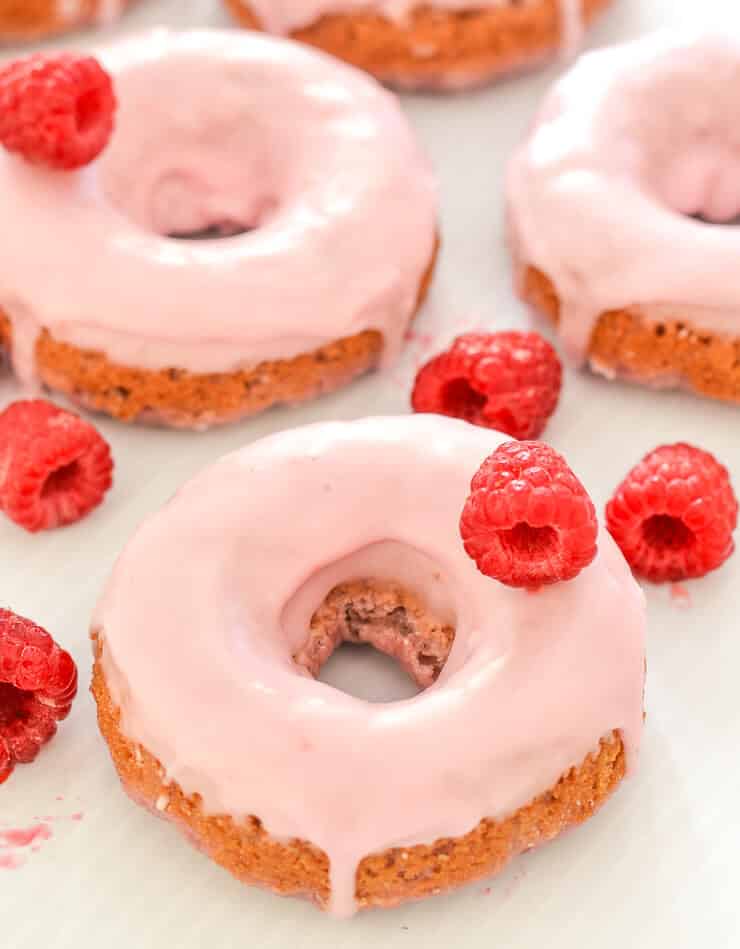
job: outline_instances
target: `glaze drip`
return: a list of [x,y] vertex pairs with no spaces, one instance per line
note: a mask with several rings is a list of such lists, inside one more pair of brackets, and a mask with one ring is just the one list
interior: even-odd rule
[[705,330],[737,337],[740,333],[740,289],[727,275],[733,273],[740,253],[740,230],[711,224],[734,220],[740,212],[740,142],[736,120],[736,91],[740,82],[740,41],[732,37],[690,33],[663,33],[583,56],[547,96],[531,133],[511,161],[506,182],[510,241],[520,281],[529,266],[543,272],[553,284],[560,301],[560,331],[573,361],[584,361],[598,316],[609,311],[637,308],[643,317],[659,321],[683,319]]
[[[100,58],[114,76],[119,104],[116,131],[102,158],[80,172],[63,175],[28,165],[4,152],[0,156],[0,202],[5,220],[13,222],[0,243],[0,308],[13,322],[13,363],[22,381],[35,382],[35,342],[42,327],[57,341],[104,353],[114,363],[144,369],[178,368],[197,373],[225,373],[253,367],[263,361],[288,359],[371,328],[383,334],[385,365],[397,356],[436,242],[437,193],[433,176],[394,97],[356,70],[289,42],[240,31],[169,32],[160,29],[101,50]],[[249,232],[220,241],[182,241],[165,236],[226,224],[242,225]]]
[[[93,620],[104,644],[102,668],[126,738],[147,748],[186,794],[200,793],[207,814],[257,817],[276,838],[308,840],[329,855],[332,885],[331,910],[341,917],[355,912],[355,871],[365,855],[469,833],[484,817],[503,818],[534,799],[617,730],[623,735],[629,770],[635,767],[642,726],[645,615],[644,598],[611,538],[601,534],[597,559],[574,580],[529,595],[485,579],[462,549],[457,526],[472,474],[505,437],[453,419],[420,415],[311,426],[270,437],[222,459],[189,484],[136,534],[118,562]],[[454,641],[435,681],[413,699],[384,703],[364,702],[310,677],[293,659],[306,644],[306,631],[330,592],[369,577],[414,596],[439,629],[454,629]]]

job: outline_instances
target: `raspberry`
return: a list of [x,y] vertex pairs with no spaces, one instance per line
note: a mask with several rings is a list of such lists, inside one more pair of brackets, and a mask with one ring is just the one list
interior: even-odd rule
[[506,442],[486,459],[472,480],[470,494],[462,512],[460,530],[466,551],[482,573],[509,586],[533,588],[572,579],[593,560],[596,554],[598,525],[592,500],[560,454],[542,442]]
[[30,763],[36,758],[40,750],[56,733],[57,723],[67,717],[76,694],[78,677],[76,666],[70,655],[56,644],[48,633],[33,623],[6,610],[0,608],[0,785],[8,779],[16,763]]
[[43,400],[14,402],[0,414],[0,508],[15,522],[31,532],[67,525],[82,518],[100,503],[112,483],[113,464],[108,445],[94,427],[77,416]]
[[0,144],[31,162],[63,170],[76,169],[93,161],[107,145],[113,130],[116,101],[111,78],[94,58],[63,53],[50,55],[38,54],[12,62],[0,69]]
[[606,509],[607,527],[635,573],[654,582],[678,581],[702,576],[720,566],[735,550],[732,535],[738,521],[738,504],[726,469],[709,453],[684,443],[660,447],[648,454],[627,476],[617,489]]
[[471,333],[458,337],[449,349],[429,361],[417,374],[411,400],[414,411],[435,413],[461,418],[474,424],[497,429],[515,438],[530,439],[539,437],[557,405],[562,382],[562,366],[552,346],[540,334],[511,331],[498,333]]

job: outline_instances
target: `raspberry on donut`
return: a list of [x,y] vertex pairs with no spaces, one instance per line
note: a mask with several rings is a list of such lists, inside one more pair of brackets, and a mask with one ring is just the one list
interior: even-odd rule
[[537,442],[510,442],[502,445],[484,461],[472,480],[471,491],[461,516],[460,529],[467,553],[473,558],[481,572],[510,586],[532,588],[573,579],[596,557],[598,527],[594,506],[583,486],[573,473],[561,455],[547,445]]
[[34,54],[26,59],[14,61],[0,69],[0,145],[30,162],[61,170],[77,169],[92,162],[105,149],[112,133],[116,103],[111,78],[94,58],[61,53],[52,55]]
[[[636,767],[643,720],[645,605],[641,590],[608,532],[597,540],[593,506],[559,454],[541,444],[513,443],[500,433],[436,414],[413,414],[285,429],[222,459],[196,477],[128,542],[93,616],[95,661],[93,689],[101,729],[124,787],[134,800],[182,830],[195,845],[245,883],[308,897],[336,916],[421,898],[497,873],[514,857],[589,818]],[[320,681],[321,667],[342,643],[364,644],[396,659],[419,691],[411,700],[370,702]],[[472,474],[493,448],[493,458],[475,479],[471,544],[484,543],[482,565],[505,582],[495,582],[480,572],[460,541],[459,525]],[[542,587],[536,596],[505,584],[513,581]],[[510,524],[516,537],[508,545],[502,536]],[[511,521],[500,514],[511,501]]]
[[[199,430],[240,420],[278,405],[293,405],[345,386],[362,374],[393,364],[430,284],[437,252],[438,190],[432,170],[397,100],[360,72],[297,44],[235,29],[170,32],[161,28],[97,51],[104,77],[90,59],[70,61],[65,53],[8,66],[0,85],[0,137],[14,153],[0,149],[0,202],[5,226],[0,233],[0,341],[21,381],[64,394],[84,406],[122,420]],[[51,174],[35,164],[42,160],[56,169],[75,167],[99,154],[83,171]],[[112,95],[106,75],[116,91],[115,130],[101,153],[110,127]],[[182,107],[182,88],[187,87],[187,110]]]

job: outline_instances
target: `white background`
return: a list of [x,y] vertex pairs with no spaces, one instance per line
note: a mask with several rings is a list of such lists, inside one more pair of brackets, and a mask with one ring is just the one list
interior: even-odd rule
[[[410,344],[401,366],[385,378],[376,376],[308,408],[275,412],[233,428],[200,435],[137,429],[100,421],[117,460],[116,485],[100,512],[75,527],[33,538],[0,518],[0,602],[44,625],[73,652],[82,670],[83,688],[70,719],[34,766],[20,767],[0,792],[0,829],[30,827],[39,816],[51,816],[53,835],[16,870],[0,870],[0,944],[9,949],[193,947],[347,947],[460,947],[645,949],[720,948],[740,945],[738,882],[740,771],[738,767],[740,639],[737,617],[740,555],[710,578],[688,585],[690,604],[685,605],[665,588],[650,588],[648,717],[640,772],[589,825],[516,862],[496,881],[398,910],[367,913],[348,923],[336,923],[306,904],[242,887],[188,846],[172,828],[136,808],[122,793],[95,725],[93,704],[84,687],[90,667],[87,627],[93,605],[118,551],[140,519],[163,503],[181,482],[220,454],[273,430],[322,419],[405,412],[414,367],[425,354],[419,342]],[[444,245],[433,297],[416,329],[441,347],[456,331],[478,325],[502,328],[527,324],[530,319],[512,295],[502,223],[501,192],[504,164],[559,66],[546,72],[515,79],[488,91],[448,98],[407,98],[405,108],[436,163],[442,184]],[[665,441],[688,439],[716,453],[730,468],[740,489],[740,417],[735,409],[676,394],[655,394],[568,371],[561,407],[546,434],[566,454],[601,506],[625,471],[646,451]],[[590,38],[599,45],[672,23],[740,18],[724,0],[620,0]],[[143,0],[118,29],[129,32],[148,24],[227,25],[218,0]],[[0,406],[21,394],[8,376],[0,381]],[[93,42],[89,34],[69,45]]]

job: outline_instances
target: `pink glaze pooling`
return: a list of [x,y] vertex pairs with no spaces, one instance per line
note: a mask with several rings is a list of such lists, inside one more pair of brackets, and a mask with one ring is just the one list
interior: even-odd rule
[[47,822],[34,824],[32,827],[6,830],[0,830],[0,846],[19,848],[27,848],[47,840],[51,838],[53,832]]
[[[384,333],[386,363],[393,361],[415,308],[421,279],[433,256],[438,198],[433,176],[394,97],[358,71],[291,42],[240,31],[169,32],[160,29],[100,51],[100,57],[114,76],[119,103],[116,134],[100,160],[76,174],[46,171],[3,152],[0,156],[0,206],[8,226],[0,243],[0,307],[12,319],[15,369],[24,381],[34,380],[34,346],[42,327],[59,340],[103,352],[115,362],[150,369],[177,367],[196,372],[225,372],[310,351],[336,339],[371,328]],[[251,232],[218,240],[177,240],[165,235],[215,226],[252,228]]]
[[[354,912],[355,871],[365,854],[469,832],[484,817],[504,817],[553,784],[615,728],[623,733],[630,770],[635,766],[641,731],[645,622],[644,598],[613,541],[602,532],[598,557],[577,579],[530,596],[482,577],[463,550],[457,526],[473,472],[505,436],[442,417],[418,415],[315,425],[275,435],[220,460],[183,488],[171,502],[140,529],[121,556],[92,621],[104,642],[104,672],[126,736],[149,749],[186,793],[199,792],[210,814],[258,815],[273,836],[310,840],[328,853],[331,865],[332,913],[344,917]],[[455,623],[456,637],[447,663],[435,684],[411,700],[372,705],[310,678],[291,658],[305,638],[312,613],[337,582],[368,577],[399,580],[423,597],[440,618]]]
[[732,279],[740,253],[739,228],[717,226],[740,215],[740,135],[737,124],[737,90],[740,83],[740,39],[731,36],[661,33],[627,44],[585,55],[549,93],[529,136],[511,162],[508,175],[508,212],[513,253],[520,268],[535,266],[551,278],[561,301],[560,329],[574,360],[583,361],[597,317],[605,311],[638,306],[652,319],[682,318],[709,331],[740,336],[740,284]]

